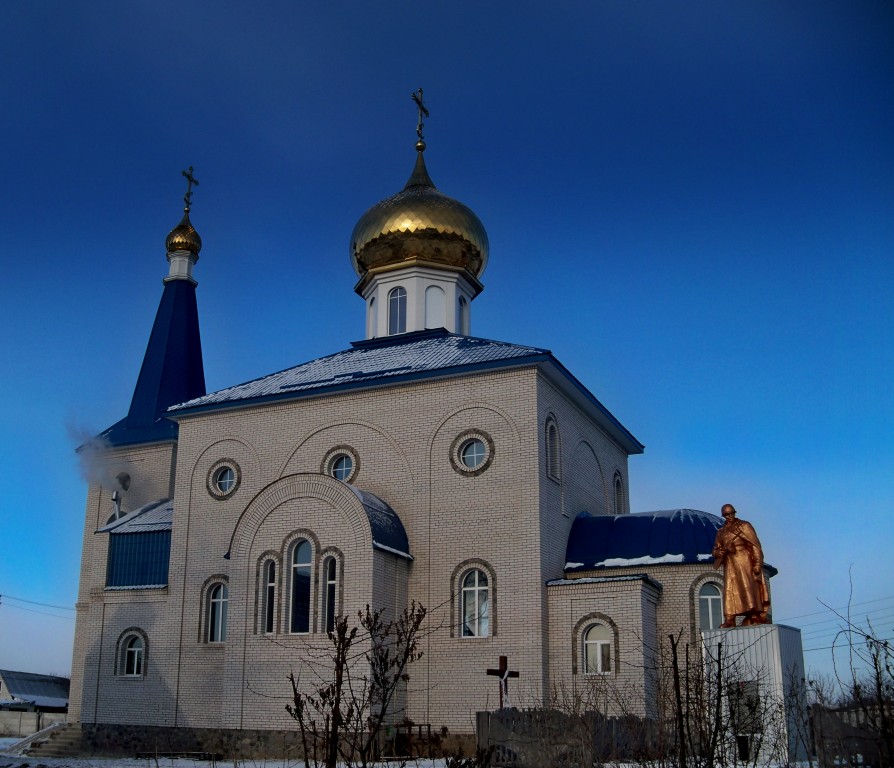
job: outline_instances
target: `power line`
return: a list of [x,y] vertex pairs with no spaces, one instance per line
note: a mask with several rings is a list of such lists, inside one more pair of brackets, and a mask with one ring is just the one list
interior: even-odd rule
[[[865,626],[862,624],[854,624],[848,625],[840,620],[837,624],[825,627],[818,627],[802,633],[802,637],[807,637],[833,633],[845,630],[850,626],[852,628]],[[879,631],[886,627],[894,621],[894,613],[888,613],[890,614],[878,615],[869,618],[868,622],[874,631]]]
[[867,605],[873,603],[894,599],[894,595],[891,596],[883,597],[857,603],[853,603],[837,609],[826,608],[822,610],[804,614],[788,617],[781,619],[777,619],[777,621],[787,622],[796,619],[825,614],[830,612],[834,613],[837,611],[847,611],[851,608],[862,605]]
[[0,594],[0,601],[5,598],[6,599],[38,606],[58,609],[74,611],[75,609],[71,607],[44,603],[29,600],[8,595]]
[[75,621],[75,616],[66,616],[32,609],[12,604],[6,604],[6,607],[28,612],[59,618]]
[[[874,610],[874,613],[866,613],[851,619],[851,623],[862,621],[867,619],[871,621],[883,619],[890,615],[894,615],[894,606],[883,606]],[[816,627],[824,624],[835,623],[841,624],[846,619],[837,615],[833,617],[812,622],[802,623],[798,625],[802,629],[806,627]]]

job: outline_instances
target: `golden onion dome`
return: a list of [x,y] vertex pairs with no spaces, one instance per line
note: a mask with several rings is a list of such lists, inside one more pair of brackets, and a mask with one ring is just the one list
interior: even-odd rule
[[372,269],[397,265],[414,260],[466,269],[477,279],[484,270],[488,256],[488,239],[483,224],[470,208],[438,191],[429,176],[423,158],[424,142],[417,143],[417,155],[415,167],[403,190],[371,207],[358,221],[351,236],[350,257],[355,271],[362,276]]
[[192,253],[197,257],[202,246],[202,240],[191,223],[189,217],[189,207],[185,208],[183,217],[178,225],[170,231],[166,238],[165,245],[168,253],[172,253],[178,251],[188,251]]

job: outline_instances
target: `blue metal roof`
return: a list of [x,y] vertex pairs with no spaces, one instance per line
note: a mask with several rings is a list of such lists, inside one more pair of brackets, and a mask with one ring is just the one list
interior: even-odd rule
[[353,342],[351,348],[251,381],[178,404],[169,409],[170,414],[175,415],[212,407],[223,407],[270,400],[285,399],[335,390],[437,376],[452,375],[496,367],[526,364],[550,358],[548,350],[453,334],[443,329],[437,329],[357,342]]
[[690,508],[612,516],[606,515],[593,516],[585,512],[580,513],[572,524],[566,551],[565,572],[587,571],[606,568],[658,564],[695,563],[708,563],[713,561],[712,551],[717,531],[723,524],[723,518]]
[[155,501],[147,504],[97,530],[96,533],[110,533],[115,534],[152,532],[172,529],[173,519],[173,499]]
[[100,436],[114,446],[153,442],[177,437],[178,425],[163,415],[171,405],[202,396],[206,393],[195,289],[195,284],[185,280],[171,280],[165,284],[128,414],[125,418],[108,428]]
[[408,559],[413,559],[409,551],[408,539],[402,522],[394,510],[385,502],[373,494],[349,485],[347,486],[355,493],[363,506],[369,521],[374,547]]
[[38,707],[57,708],[68,707],[69,697],[70,680],[62,677],[8,670],[0,670],[0,678],[5,685],[5,693],[12,697],[13,702],[31,703]]

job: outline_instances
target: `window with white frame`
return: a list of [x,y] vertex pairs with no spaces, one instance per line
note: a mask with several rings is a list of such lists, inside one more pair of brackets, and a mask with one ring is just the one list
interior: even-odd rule
[[333,459],[331,466],[331,473],[333,477],[344,482],[353,474],[353,460],[348,454],[341,454]]
[[220,643],[225,642],[227,626],[228,598],[228,588],[226,584],[216,583],[210,589],[208,593],[208,603],[207,642],[212,643]]
[[463,577],[461,584],[461,607],[462,637],[487,637],[490,633],[490,589],[487,574],[478,568],[469,570]]
[[356,450],[347,444],[339,444],[328,450],[321,461],[320,472],[326,474],[346,483],[355,481],[360,467],[360,460]]
[[326,633],[334,631],[337,612],[338,563],[335,556],[327,556],[323,561],[323,582],[324,590],[323,613],[323,628]]
[[612,672],[613,665],[612,660],[613,632],[611,628],[602,624],[593,624],[586,629],[583,635],[583,648],[584,668],[586,674],[607,674]]
[[402,334],[406,332],[407,298],[407,292],[405,288],[398,286],[390,291],[388,295],[388,335]]
[[124,638],[121,648],[121,669],[125,677],[142,677],[144,671],[145,649],[145,644],[143,638],[137,634],[130,634]]
[[211,496],[219,500],[224,500],[233,496],[239,488],[241,481],[241,470],[237,462],[227,457],[216,462],[209,471],[206,482],[207,488]]
[[700,587],[698,594],[699,624],[701,631],[711,630],[719,628],[723,621],[721,592],[717,584],[712,582],[707,582]]
[[271,559],[264,564],[263,571],[264,580],[263,587],[263,631],[266,635],[274,633],[275,629],[276,583],[276,562]]
[[310,632],[311,604],[312,550],[310,542],[305,539],[299,539],[292,548],[291,562],[290,632],[294,634],[301,634]]

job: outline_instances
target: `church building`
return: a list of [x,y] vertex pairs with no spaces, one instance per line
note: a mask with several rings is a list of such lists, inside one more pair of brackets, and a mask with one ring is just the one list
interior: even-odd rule
[[654,654],[660,637],[679,632],[692,644],[722,621],[720,573],[712,567],[711,549],[722,518],[688,509],[630,513],[628,459],[645,448],[549,350],[472,335],[472,306],[482,293],[490,246],[483,223],[470,208],[438,191],[427,170],[420,130],[412,172],[404,188],[364,212],[350,236],[349,253],[365,315],[366,337],[330,355],[215,392],[206,393],[194,275],[203,242],[190,220],[191,168],[184,217],[166,238],[168,271],[129,412],[82,450],[96,450],[99,471],[87,494],[69,717],[97,739],[144,733],[147,750],[160,733],[192,734],[198,744],[223,731],[280,732],[296,729],[284,706],[291,699],[288,678],[311,648],[321,648],[337,615],[356,616],[367,604],[394,616],[415,600],[429,611],[422,658],[411,666],[402,717],[460,734],[475,733],[475,712],[498,707],[498,683],[486,673],[505,655],[513,672],[511,705],[526,706],[547,700],[556,689],[583,690],[598,680],[628,691],[632,714],[655,714]]

